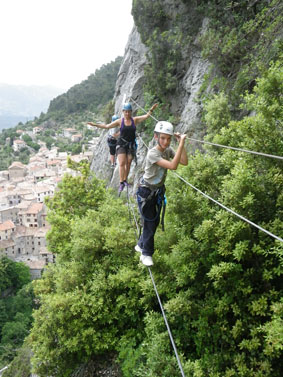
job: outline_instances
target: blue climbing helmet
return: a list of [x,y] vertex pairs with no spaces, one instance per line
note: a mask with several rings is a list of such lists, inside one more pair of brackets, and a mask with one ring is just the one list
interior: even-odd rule
[[131,103],[124,103],[122,110],[124,111],[124,110],[128,111],[132,111],[132,107]]
[[113,115],[112,118],[112,122],[113,122],[118,119],[120,118],[116,115]]

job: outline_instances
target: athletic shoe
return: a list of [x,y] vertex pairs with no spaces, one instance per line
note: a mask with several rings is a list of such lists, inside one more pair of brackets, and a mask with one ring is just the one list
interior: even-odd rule
[[129,185],[127,181],[126,180],[123,182],[125,187],[128,187]]
[[118,194],[120,197],[120,195],[124,188],[125,186],[123,181],[122,183],[120,183],[118,190]]
[[135,246],[135,251],[140,252],[138,253],[142,253],[142,250],[138,244]]
[[141,255],[140,257],[140,261],[146,266],[148,267],[153,265],[153,261],[151,256],[149,256]]

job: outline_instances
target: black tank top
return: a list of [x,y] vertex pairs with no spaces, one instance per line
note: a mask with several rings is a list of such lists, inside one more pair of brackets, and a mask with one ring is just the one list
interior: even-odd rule
[[124,123],[124,118],[122,118],[120,132],[120,138],[119,136],[118,145],[121,138],[122,144],[124,140],[130,143],[131,143],[135,141],[136,133],[136,128],[133,117],[132,119],[131,117],[131,124],[130,126],[126,126]]

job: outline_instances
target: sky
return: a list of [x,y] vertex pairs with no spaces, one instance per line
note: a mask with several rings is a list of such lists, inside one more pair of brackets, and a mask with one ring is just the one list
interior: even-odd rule
[[134,24],[131,14],[132,0],[1,0],[0,5],[0,29],[1,41],[0,50],[1,54],[0,61],[0,83],[16,85],[26,85],[53,86],[64,90],[68,90],[72,86],[81,82],[103,65],[113,61],[118,56],[123,56],[128,38]]

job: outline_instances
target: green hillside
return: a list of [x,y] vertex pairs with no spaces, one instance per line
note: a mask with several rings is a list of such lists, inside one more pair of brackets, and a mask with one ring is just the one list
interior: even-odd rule
[[80,112],[84,110],[88,110],[92,112],[97,113],[102,106],[104,106],[113,99],[117,75],[122,61],[122,57],[118,57],[112,62],[104,65],[99,69],[98,69],[85,80],[69,89],[66,93],[59,96],[52,100],[48,109],[47,117],[51,116],[57,118],[59,114],[71,114],[76,112]]

